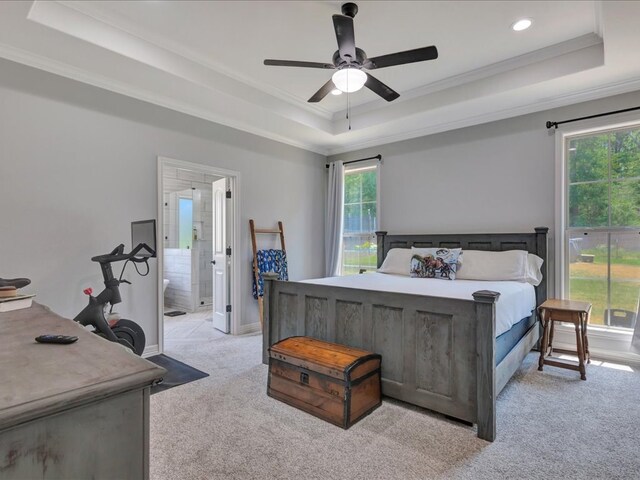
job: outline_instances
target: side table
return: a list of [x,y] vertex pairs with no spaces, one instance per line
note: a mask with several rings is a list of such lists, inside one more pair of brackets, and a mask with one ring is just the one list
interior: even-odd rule
[[[591,303],[571,300],[547,299],[539,308],[543,329],[543,335],[541,344],[538,370],[542,372],[544,364],[579,371],[582,380],[586,380],[586,372],[585,363],[590,363],[590,356],[588,344],[587,327],[592,307]],[[578,355],[578,365],[554,359],[549,358],[554,350],[552,346],[555,322],[565,322],[574,324],[576,335],[576,352],[570,352]]]

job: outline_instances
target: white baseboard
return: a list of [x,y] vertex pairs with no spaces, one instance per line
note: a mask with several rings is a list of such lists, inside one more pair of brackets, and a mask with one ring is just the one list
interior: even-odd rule
[[157,355],[161,352],[159,350],[159,345],[155,344],[156,345],[150,345],[145,348],[141,356],[144,358],[155,355]]
[[244,325],[240,325],[236,333],[236,335],[241,335],[259,332],[261,331],[261,327],[260,322],[255,322],[255,323]]

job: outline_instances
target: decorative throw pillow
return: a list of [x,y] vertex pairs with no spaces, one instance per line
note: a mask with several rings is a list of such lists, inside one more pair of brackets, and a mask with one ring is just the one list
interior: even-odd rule
[[457,264],[460,253],[460,249],[435,248],[431,249],[420,249],[420,253],[415,253],[412,257],[411,261],[410,276],[420,278],[432,278],[454,280],[456,276]]
[[436,251],[448,249],[451,252],[458,255],[457,262],[457,269],[460,270],[460,268],[463,263],[464,251],[460,248],[434,247],[418,247],[412,246],[411,249],[413,255],[417,254],[422,256],[427,255],[434,255]]

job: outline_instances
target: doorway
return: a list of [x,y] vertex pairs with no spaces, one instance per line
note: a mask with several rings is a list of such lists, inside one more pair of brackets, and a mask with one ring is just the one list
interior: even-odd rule
[[158,157],[158,197],[159,237],[162,242],[158,257],[159,274],[158,285],[158,331],[159,349],[161,353],[168,347],[185,343],[206,342],[236,331],[239,308],[234,309],[239,290],[237,286],[239,272],[235,246],[238,238],[238,203],[234,197],[238,196],[239,178],[238,172],[162,157]]

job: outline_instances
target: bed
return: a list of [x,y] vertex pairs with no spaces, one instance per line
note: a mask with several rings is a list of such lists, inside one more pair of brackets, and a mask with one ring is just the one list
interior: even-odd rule
[[[406,285],[397,287],[401,291],[389,291],[377,286],[374,273],[367,273],[345,283],[338,278],[297,282],[283,282],[265,277],[263,341],[263,362],[268,362],[268,348],[274,343],[292,335],[303,335],[365,349],[382,354],[382,387],[384,395],[442,413],[477,425],[477,436],[492,442],[496,435],[496,398],[540,336],[535,307],[530,314],[511,322],[509,329],[503,330],[501,308],[508,296],[504,289],[499,296],[494,282],[470,282],[464,287],[470,298],[453,298],[443,291],[429,296],[415,293]],[[547,227],[538,227],[531,233],[505,234],[446,234],[390,235],[385,232],[377,232],[378,268],[391,248],[432,247],[495,251],[524,250],[543,259],[541,284],[533,288],[533,307],[545,302],[547,287]],[[450,282],[432,279],[442,285]],[[415,282],[429,279],[409,279]]]

